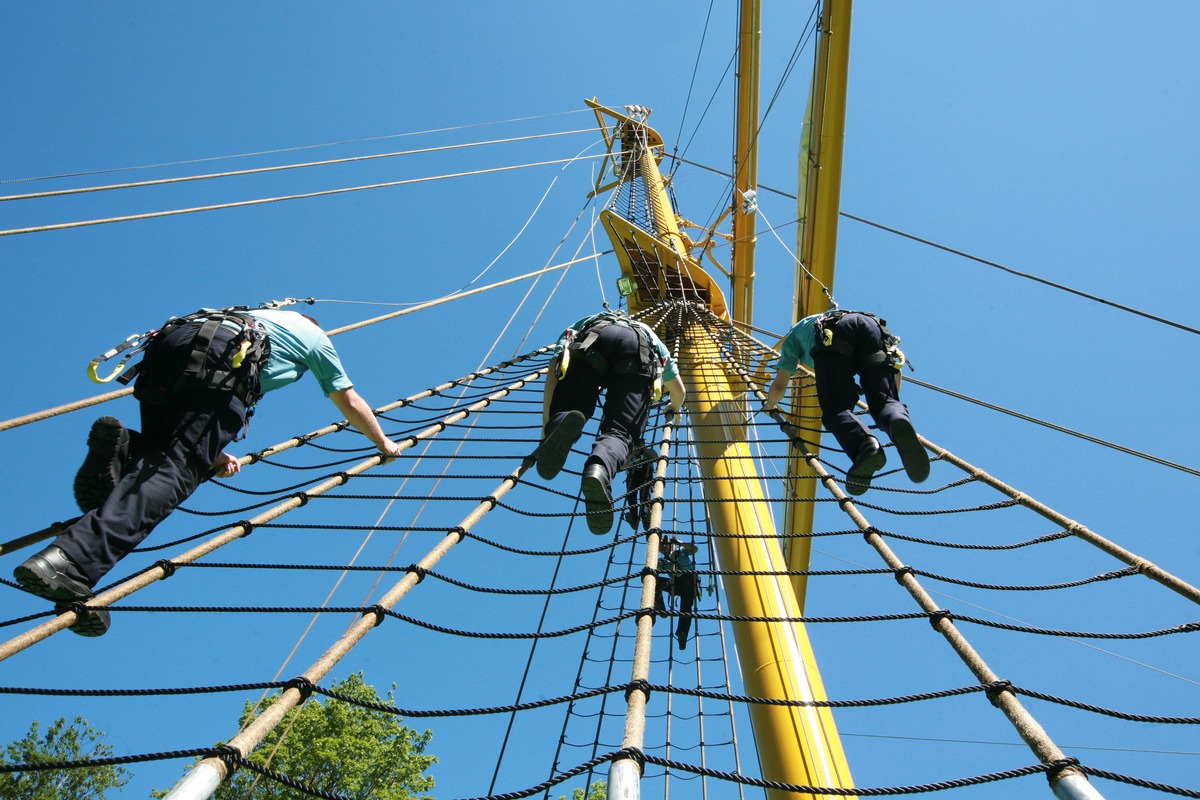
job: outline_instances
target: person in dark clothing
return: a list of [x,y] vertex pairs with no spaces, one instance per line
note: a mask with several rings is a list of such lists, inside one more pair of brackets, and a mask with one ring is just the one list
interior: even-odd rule
[[899,401],[899,370],[903,363],[903,356],[896,346],[900,340],[890,335],[880,318],[864,312],[833,310],[804,317],[791,328],[782,345],[777,374],[770,387],[764,408],[768,411],[775,409],[785,393],[798,364],[802,363],[814,371],[817,397],[822,413],[822,422],[853,462],[846,479],[846,490],[853,495],[861,495],[869,488],[873,475],[886,464],[886,456],[880,443],[854,412],[861,388],[876,426],[892,439],[910,480],[923,482],[929,474],[929,459],[915,432],[906,406]]
[[691,623],[691,614],[698,591],[698,584],[693,557],[698,550],[696,545],[665,536],[660,539],[659,550],[658,574],[656,578],[656,610],[665,611],[671,595],[679,598],[679,615],[675,635],[680,650],[686,649]]
[[[52,544],[14,569],[14,577],[25,590],[58,603],[90,598],[93,586],[210,476],[229,477],[241,470],[239,460],[223,451],[245,425],[249,407],[261,394],[292,382],[311,369],[326,393],[351,424],[366,435],[386,457],[400,455],[400,447],[385,436],[367,402],[355,392],[328,337],[312,319],[290,311],[254,311],[226,319],[223,312],[209,312],[219,323],[205,328],[206,318],[164,328],[151,341],[139,366],[135,394],[140,403],[141,431],[130,431],[112,416],[96,420],[89,436],[89,454],[75,481],[76,500],[85,514],[68,525]],[[99,607],[80,615],[70,630],[85,636],[100,636],[109,629],[109,612]],[[270,352],[252,364],[237,357],[254,337],[265,340]]]
[[562,468],[571,449],[597,406],[601,391],[607,392],[598,435],[583,469],[581,491],[585,501],[589,530],[600,536],[611,530],[614,512],[610,486],[613,476],[624,468],[634,444],[642,439],[656,386],[665,386],[669,392],[669,410],[675,414],[681,408],[687,393],[676,364],[663,343],[648,326],[619,312],[605,312],[578,320],[560,336],[545,385],[543,417],[545,435],[536,455],[538,473],[545,480],[553,479]]

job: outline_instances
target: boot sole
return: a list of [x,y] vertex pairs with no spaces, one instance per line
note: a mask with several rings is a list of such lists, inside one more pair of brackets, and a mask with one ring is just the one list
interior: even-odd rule
[[890,435],[895,445],[909,479],[915,483],[924,482],[930,473],[930,463],[926,450],[921,444],[913,427],[909,421],[899,420],[891,425]]
[[88,436],[88,453],[74,480],[74,495],[78,506],[85,513],[101,506],[111,493],[120,477],[122,451],[128,451],[129,434],[118,419],[105,415],[94,422]]
[[54,602],[69,601],[89,597],[91,593],[90,588],[72,579],[61,576],[57,572],[43,564],[36,563],[30,567],[25,563],[15,568],[13,575],[18,584],[27,591],[35,595]]
[[538,450],[536,458],[537,472],[542,479],[551,480],[561,471],[573,446],[580,436],[587,420],[581,412],[573,411],[568,413],[542,443]]
[[111,619],[109,612],[102,608],[92,608],[80,616],[68,629],[77,635],[92,638],[104,635],[110,629]]
[[870,488],[873,475],[886,464],[886,454],[880,448],[875,454],[851,467],[847,475],[845,483],[846,491],[853,496],[859,496],[863,494]]
[[581,492],[584,498],[587,512],[587,523],[590,531],[596,535],[605,535],[612,529],[614,511],[611,496],[601,480],[591,477],[582,479]]

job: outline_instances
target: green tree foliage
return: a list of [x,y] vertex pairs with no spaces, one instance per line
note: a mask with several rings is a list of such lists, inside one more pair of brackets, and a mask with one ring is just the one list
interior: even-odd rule
[[[607,785],[606,781],[600,780],[591,784],[590,788],[585,798],[585,790],[581,787],[573,789],[572,800],[607,800]],[[559,800],[568,800],[565,796],[560,795]]]
[[[81,768],[0,773],[0,798],[7,800],[97,800],[110,788],[125,786],[132,774],[121,767],[113,765]],[[91,728],[85,719],[77,716],[69,725],[65,717],[51,724],[43,734],[39,734],[40,722],[33,722],[28,733],[23,738],[7,745],[0,759],[0,765],[25,764],[83,760],[110,757],[113,748],[103,743],[104,733]]]
[[[365,800],[420,800],[434,786],[434,779],[422,773],[438,759],[423,753],[432,738],[431,730],[420,733],[402,723],[398,716],[315,694],[298,709],[293,709],[250,755],[250,761],[279,773],[299,783],[317,790]],[[214,796],[218,800],[311,800],[311,796],[293,789],[244,767],[223,783]],[[332,685],[333,691],[361,702],[395,704],[391,690],[383,701],[374,687],[365,682],[360,672]],[[248,702],[239,721],[243,728],[279,698],[277,694],[267,699],[258,711]],[[160,798],[166,793],[158,790],[153,794]]]

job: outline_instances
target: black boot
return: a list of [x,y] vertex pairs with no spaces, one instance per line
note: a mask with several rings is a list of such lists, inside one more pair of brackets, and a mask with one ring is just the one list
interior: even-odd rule
[[[14,577],[23,589],[43,598],[54,601],[60,604],[90,598],[93,594],[88,580],[79,567],[59,548],[53,545],[29,558],[14,570]],[[99,608],[83,611],[69,629],[78,634],[91,637],[103,635],[110,627],[110,615],[106,609]]]
[[106,500],[121,477],[124,466],[128,458],[130,439],[129,432],[116,417],[104,416],[93,422],[88,438],[88,453],[74,480],[74,495],[79,508],[85,513],[101,506]]
[[536,454],[536,465],[539,476],[545,480],[552,480],[563,467],[573,445],[578,439],[587,420],[583,413],[575,410],[569,412],[547,433]]
[[921,444],[910,421],[906,419],[899,419],[892,423],[889,434],[901,459],[908,477],[915,483],[923,482],[928,476],[930,471],[930,464],[928,456],[924,448]]
[[606,534],[611,530],[614,514],[613,503],[610,490],[610,478],[602,464],[595,463],[585,465],[581,483],[581,492],[585,501],[588,527],[593,534],[600,535]]
[[886,464],[886,456],[877,439],[871,437],[862,445],[853,465],[847,473],[845,485],[848,493],[855,496],[861,495],[869,489],[873,475]]

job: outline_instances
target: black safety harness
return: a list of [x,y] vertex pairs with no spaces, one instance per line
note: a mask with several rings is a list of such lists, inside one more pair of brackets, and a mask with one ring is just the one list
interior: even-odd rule
[[[887,329],[885,320],[869,312],[836,309],[825,313],[815,322],[815,334],[818,348],[826,348],[852,360],[860,367],[874,366],[890,364],[898,373],[907,361],[899,346],[901,340]],[[879,326],[883,348],[864,357],[856,356],[853,343],[835,336],[836,325],[840,319],[849,314],[857,314],[870,318]],[[914,370],[913,366],[909,363],[909,369]]]
[[[621,312],[611,311],[602,314],[569,339],[565,349],[564,362],[579,356],[601,375],[642,375],[658,382],[665,364],[653,344],[649,333],[641,324],[637,324]],[[636,357],[625,357],[613,363],[595,346],[603,329],[618,323],[627,326],[635,332],[638,338],[638,352]]]
[[[204,391],[235,394],[249,410],[261,397],[260,373],[270,355],[270,345],[266,331],[260,322],[248,313],[250,307],[236,306],[222,309],[202,309],[189,315],[170,318],[159,328],[131,338],[91,362],[88,375],[96,382],[106,382],[115,378],[123,385],[138,377],[133,393],[140,401],[165,406],[178,393]],[[194,328],[190,352],[182,369],[163,367],[158,348],[168,335],[184,327]],[[217,367],[210,364],[209,353],[218,330],[224,326],[236,332],[230,345],[235,353],[227,364],[212,358]],[[122,360],[113,374],[104,379],[96,375],[96,365],[129,348],[134,348]],[[139,353],[143,360],[118,376],[125,364]]]

